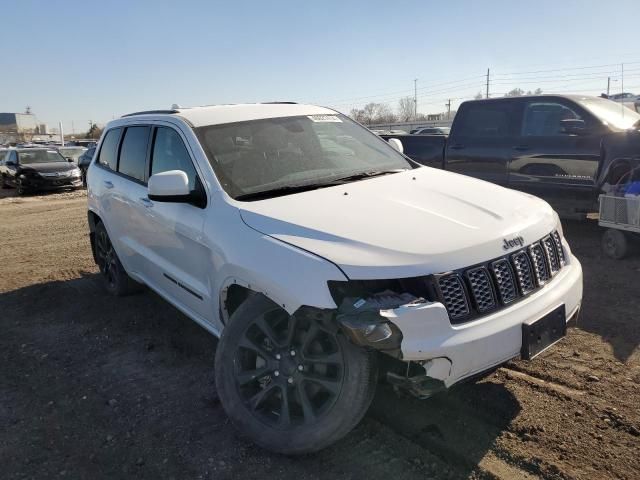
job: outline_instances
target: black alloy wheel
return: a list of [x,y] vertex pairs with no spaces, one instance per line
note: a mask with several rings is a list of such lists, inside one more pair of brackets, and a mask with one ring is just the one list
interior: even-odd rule
[[253,294],[231,315],[218,344],[215,363],[217,392],[222,404],[235,426],[262,447],[279,453],[300,454],[319,450],[343,437],[361,420],[372,400],[376,383],[376,358],[374,354],[351,343],[339,329],[330,315],[302,309],[292,315],[261,294]]

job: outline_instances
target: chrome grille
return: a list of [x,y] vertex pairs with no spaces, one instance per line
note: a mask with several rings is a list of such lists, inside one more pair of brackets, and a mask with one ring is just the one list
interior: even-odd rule
[[514,276],[512,270],[508,261],[504,259],[501,259],[492,263],[490,268],[494,276],[495,283],[497,287],[497,291],[501,302],[506,305],[516,299],[517,293]]
[[446,307],[452,324],[464,323],[515,302],[540,288],[562,269],[566,262],[559,233],[555,231],[549,235],[525,248],[503,257],[498,258],[486,263],[444,274],[434,276],[434,282],[436,299]]
[[539,242],[535,243],[529,247],[529,254],[531,258],[536,280],[537,285],[540,286],[544,285],[549,279],[549,275],[543,249]]
[[560,269],[560,265],[559,261],[557,257],[557,253],[554,241],[552,240],[551,236],[547,236],[542,240],[542,244],[544,248],[545,254],[550,270],[551,275],[555,275]]
[[535,289],[535,285],[533,275],[530,258],[525,251],[522,251],[512,255],[512,259],[521,294],[526,295]]
[[556,248],[556,251],[560,266],[564,266],[566,262],[565,261],[564,251],[562,245],[561,239],[559,234],[556,230],[552,233],[552,237]]
[[488,312],[496,307],[496,301],[490,276],[486,268],[482,267],[469,270],[465,273],[468,280],[473,300],[478,311],[482,313]]
[[443,302],[452,320],[457,320],[466,317],[470,312],[466,294],[462,281],[459,275],[455,274],[443,276],[438,279],[438,285]]

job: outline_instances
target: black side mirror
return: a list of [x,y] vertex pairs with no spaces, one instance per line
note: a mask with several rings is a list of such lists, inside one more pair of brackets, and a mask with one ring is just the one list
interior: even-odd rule
[[590,132],[588,130],[584,120],[576,119],[566,119],[560,121],[561,127],[561,132],[566,134],[573,135],[584,135]]
[[68,162],[73,163],[74,161],[71,157],[67,157],[66,159]]

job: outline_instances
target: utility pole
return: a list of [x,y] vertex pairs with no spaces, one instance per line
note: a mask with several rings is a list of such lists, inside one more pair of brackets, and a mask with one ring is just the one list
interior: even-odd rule
[[[624,93],[624,65],[625,64],[621,63],[621,93]],[[625,116],[624,97],[623,97],[620,102],[621,106],[621,112],[623,117]]]
[[607,98],[610,94],[610,79],[611,81],[610,75],[607,80],[607,88],[606,92]]
[[486,77],[486,97],[488,100],[489,96],[489,90],[490,74],[490,70],[488,67]]
[[451,106],[451,100],[450,98],[446,104],[447,108],[447,120],[451,119],[450,118]]
[[419,79],[414,79],[414,119],[417,119],[417,80]]

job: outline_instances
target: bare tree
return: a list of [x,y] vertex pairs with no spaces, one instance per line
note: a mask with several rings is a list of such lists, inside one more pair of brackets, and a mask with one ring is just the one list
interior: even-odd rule
[[364,124],[389,123],[397,122],[397,116],[393,113],[388,105],[372,102],[359,109],[355,108],[351,110],[350,115],[352,119]]
[[532,92],[531,90],[530,90],[525,93],[525,91],[519,88],[515,88],[505,94],[505,97],[516,97],[526,95],[538,95],[542,93],[542,89],[538,88]]
[[521,96],[525,94],[525,91],[519,88],[515,88],[505,94],[505,97],[516,97]]
[[400,98],[398,106],[398,119],[402,122],[406,122],[412,120],[415,116],[415,103],[413,97],[407,96]]

